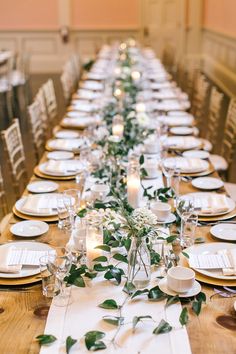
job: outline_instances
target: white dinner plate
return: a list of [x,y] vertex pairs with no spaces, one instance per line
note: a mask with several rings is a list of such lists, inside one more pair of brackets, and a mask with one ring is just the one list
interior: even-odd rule
[[68,111],[66,114],[67,117],[72,118],[83,118],[87,117],[87,113],[83,112],[73,111]]
[[208,159],[210,155],[208,151],[198,150],[190,150],[183,152],[183,156],[186,157],[192,157],[204,159]]
[[[197,198],[195,199],[201,200],[202,198],[203,202],[212,195],[215,198],[219,198],[219,203],[221,203],[220,199],[224,196],[228,205],[228,210],[226,211],[217,212],[213,213],[202,213],[201,210],[196,210],[197,214],[200,216],[206,216],[210,217],[213,216],[217,216],[224,215],[234,210],[235,206],[235,202],[230,198],[225,195],[211,192],[196,192],[194,193],[189,193],[185,195],[181,196],[181,199],[192,199]],[[195,207],[197,208],[198,206],[196,205]]]
[[52,139],[48,141],[47,145],[49,149],[55,150],[59,150],[72,152],[82,148],[83,147],[87,145],[88,145],[88,140],[85,138],[72,138],[74,139],[69,138],[65,138],[61,139],[57,138],[56,139]]
[[26,237],[34,237],[39,236],[45,233],[49,230],[49,227],[47,223],[45,222],[34,220],[25,220],[27,221],[22,221],[12,225],[10,229],[11,233],[17,236]]
[[181,151],[193,149],[200,148],[201,144],[202,144],[201,139],[199,139],[193,136],[171,136],[167,138],[164,143],[167,148],[175,150],[183,150]]
[[178,293],[168,287],[167,283],[167,279],[166,277],[162,279],[161,279],[158,285],[161,291],[162,291],[166,294],[171,296],[175,296],[177,295],[182,298],[196,296],[201,290],[201,286],[199,282],[195,281],[193,287],[186,292],[182,293]]
[[182,173],[195,173],[202,172],[207,170],[209,166],[208,162],[198,158],[187,158],[178,156],[176,157],[170,157],[165,159],[164,162],[164,166],[176,168],[180,169],[181,174]]
[[215,224],[212,228],[211,226],[210,232],[213,236],[219,239],[227,241],[236,241],[236,224],[224,223],[220,223],[216,225]]
[[180,117],[185,116],[192,117],[193,119],[193,116],[192,115],[185,111],[170,111],[172,112],[168,112],[167,115],[170,116],[179,116],[177,117],[182,116]]
[[65,118],[62,121],[62,125],[65,127],[69,127],[73,128],[74,127],[83,129],[91,125],[95,125],[100,123],[101,119],[98,117],[94,117],[89,116],[85,117],[79,117],[71,118],[73,117]]
[[28,185],[27,186],[28,191],[34,193],[48,193],[53,192],[57,190],[59,186],[57,183],[50,181],[37,181],[33,182]]
[[179,126],[181,127],[173,127],[170,129],[170,133],[174,135],[190,135],[194,133],[194,129],[191,127],[183,127]]
[[223,181],[217,178],[209,177],[200,177],[193,180],[192,181],[192,185],[197,188],[205,190],[215,190],[220,188],[224,186],[224,185]]
[[64,168],[63,171],[58,171],[48,170],[47,167],[50,162],[49,163],[50,159],[49,161],[43,163],[38,166],[40,172],[41,172],[46,175],[51,176],[66,177],[73,176],[78,172],[83,170],[85,168],[79,160],[67,160],[63,161]]
[[70,130],[60,130],[55,133],[55,136],[56,138],[65,139],[69,138],[70,139],[78,138],[80,136],[79,132],[74,131]]
[[[52,216],[57,215],[57,198],[61,195],[58,193],[52,193],[46,194],[46,193],[41,195],[39,194],[25,196],[16,201],[15,206],[16,210],[23,214],[33,216]],[[34,211],[26,210],[25,211],[24,206],[27,201],[27,198],[31,198],[32,205],[34,202],[34,198],[35,200],[35,205],[37,204],[37,200],[41,197],[42,197],[52,205],[54,206],[52,207],[47,207],[40,210],[42,211]]]
[[[204,244],[194,245],[184,250],[188,254],[202,255],[200,254],[216,254],[218,250],[219,251],[225,249],[231,249],[236,247],[235,244],[230,243],[212,242],[213,243],[208,243]],[[227,280],[236,280],[236,275],[230,276],[224,276],[221,269],[213,269],[209,270],[203,269],[198,269],[192,268],[197,272],[207,276],[210,277],[218,279]]]
[[[20,249],[24,249],[42,251],[50,251],[54,250],[48,245],[47,244],[33,241],[18,241],[16,242],[11,242],[4,244],[0,246],[1,250],[6,250],[6,251],[11,247],[17,248]],[[0,273],[0,277],[3,278],[21,278],[35,275],[40,273],[40,268],[36,266],[23,266],[20,272],[18,273]]]
[[175,116],[177,117],[171,116],[159,116],[157,120],[164,124],[170,127],[177,127],[188,126],[192,126],[194,122],[194,118],[192,116],[188,116],[189,115],[185,116]]
[[50,152],[47,154],[47,158],[49,159],[56,160],[67,160],[72,159],[74,158],[74,154],[73,152],[61,151],[52,151],[54,152]]

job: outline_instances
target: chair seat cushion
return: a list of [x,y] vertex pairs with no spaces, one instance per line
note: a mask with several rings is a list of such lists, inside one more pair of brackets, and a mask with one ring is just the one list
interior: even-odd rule
[[226,190],[226,191],[232,199],[236,202],[236,183],[230,183],[226,182],[225,181],[224,186]]
[[201,139],[202,141],[203,146],[203,150],[207,151],[211,151],[213,147],[211,142],[206,139]]
[[211,154],[209,158],[210,161],[213,165],[216,171],[226,171],[228,169],[228,165],[227,161],[223,157],[219,155]]

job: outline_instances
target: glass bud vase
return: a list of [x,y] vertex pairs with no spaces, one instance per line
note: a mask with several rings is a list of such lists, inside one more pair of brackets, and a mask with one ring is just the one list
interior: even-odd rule
[[128,282],[131,282],[138,289],[144,288],[148,286],[151,278],[151,265],[150,252],[147,246],[146,239],[145,237],[141,238],[137,238],[133,237],[128,255]]

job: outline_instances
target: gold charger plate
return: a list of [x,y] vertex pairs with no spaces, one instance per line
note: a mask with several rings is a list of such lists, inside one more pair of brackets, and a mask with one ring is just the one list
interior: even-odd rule
[[[207,284],[219,286],[236,286],[236,280],[225,280],[209,277],[199,273],[194,270],[196,274],[195,276],[196,280]],[[185,257],[180,257],[180,265],[190,268],[187,261]]]
[[230,212],[222,215],[214,216],[199,216],[199,221],[210,221],[208,222],[221,221],[231,219],[231,218],[236,217],[236,208],[235,208]]
[[20,212],[19,212],[14,205],[12,210],[14,214],[18,217],[22,219],[29,220],[36,220],[48,222],[54,222],[58,221],[58,217],[57,215],[51,216],[39,216],[41,217],[35,216],[27,215]]
[[71,180],[75,179],[75,175],[67,176],[53,176],[42,173],[39,169],[37,165],[34,169],[34,174],[39,177],[42,178],[54,180],[64,181]]
[[20,278],[1,278],[0,276],[0,285],[6,285],[10,286],[19,285],[33,284],[34,283],[41,282],[41,278],[40,273],[33,276],[26,277]]
[[[87,127],[81,125],[79,126],[80,125],[75,125],[63,124],[63,121],[61,121],[60,126],[66,129],[70,129],[81,130],[81,131],[86,129]],[[69,117],[64,117],[67,118]]]
[[188,177],[188,176],[191,177],[197,177],[206,176],[214,172],[215,170],[213,165],[209,165],[208,169],[205,170],[197,173],[181,173],[180,176],[185,177],[185,176]]

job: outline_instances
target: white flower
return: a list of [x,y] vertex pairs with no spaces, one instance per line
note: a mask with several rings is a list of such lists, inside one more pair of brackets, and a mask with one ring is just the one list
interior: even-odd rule
[[131,70],[128,66],[124,66],[122,69],[123,74],[128,75],[126,76],[130,75],[131,71]]
[[139,124],[139,125],[144,127],[148,126],[150,120],[149,119],[148,115],[144,112],[138,112],[136,117]]
[[134,210],[132,214],[133,220],[135,224],[136,227],[141,228],[147,226],[152,226],[156,224],[157,220],[157,218],[149,209],[145,208],[138,208]]
[[131,112],[127,115],[127,119],[131,119],[135,117],[136,114],[135,111],[129,111]]

